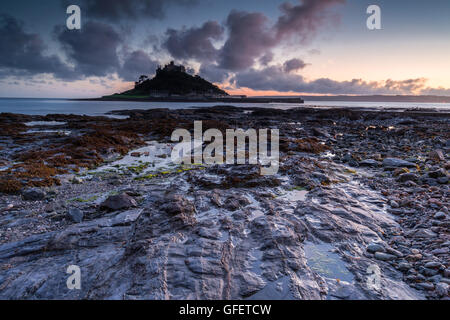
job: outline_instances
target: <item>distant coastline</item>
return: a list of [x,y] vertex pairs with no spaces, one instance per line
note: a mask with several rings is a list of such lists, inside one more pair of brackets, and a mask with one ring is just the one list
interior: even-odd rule
[[302,104],[309,101],[325,101],[348,102],[392,102],[415,103],[450,103],[450,96],[428,96],[400,95],[395,96],[385,95],[369,95],[351,96],[347,95],[325,96],[301,96],[303,97],[277,96],[231,97],[185,97],[181,96],[173,97],[130,96],[119,94],[121,95],[114,95],[97,98],[83,98],[67,99],[74,101],[124,101],[147,102],[192,102],[196,103],[200,102],[227,103],[289,103]]
[[160,97],[132,97],[124,95],[115,95],[111,96],[106,96],[99,98],[77,99],[69,99],[75,101],[124,101],[147,102],[172,102],[213,103],[281,103],[304,104],[304,99],[297,97],[228,97]]
[[336,95],[334,96],[301,96],[306,101],[338,101],[361,102],[401,102],[424,103],[450,103],[450,96],[436,96],[428,95],[424,96],[408,95],[398,95],[394,96],[390,95],[360,95],[356,96],[344,95]]

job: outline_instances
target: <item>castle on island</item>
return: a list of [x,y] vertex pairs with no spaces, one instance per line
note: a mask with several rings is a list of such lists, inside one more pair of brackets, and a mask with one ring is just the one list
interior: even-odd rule
[[185,66],[181,65],[175,65],[175,63],[176,62],[172,61],[170,63],[164,66],[164,68],[163,68],[160,66],[159,65],[156,71],[156,74],[163,72],[177,72],[186,73],[186,69]]
[[186,67],[182,65],[176,65],[174,61],[172,61],[163,67],[158,65],[155,75],[152,79],[145,75],[140,76],[138,81],[135,84],[134,90],[126,92],[126,94],[143,96],[147,95],[151,98],[193,98],[197,99],[202,98],[213,98],[232,97],[215,85],[202,78],[198,75],[193,76],[187,73]]

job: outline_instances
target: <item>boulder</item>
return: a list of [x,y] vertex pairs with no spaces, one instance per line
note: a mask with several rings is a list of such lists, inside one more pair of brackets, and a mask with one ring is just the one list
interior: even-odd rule
[[405,174],[401,174],[397,179],[397,181],[402,182],[413,181],[417,181],[418,178],[417,175],[416,175],[412,173],[403,173]]
[[436,179],[442,177],[446,177],[447,175],[447,174],[446,170],[445,170],[441,168],[441,169],[434,171],[429,172],[428,175],[430,177]]
[[397,257],[393,255],[381,252],[376,252],[374,256],[375,256],[376,259],[384,261],[391,261],[396,259]]
[[438,150],[434,150],[429,153],[429,159],[434,161],[436,162],[445,161],[445,157],[442,150],[436,149]]
[[84,217],[84,214],[80,209],[76,208],[69,208],[69,209],[66,214],[66,218],[76,223],[80,223],[82,222]]
[[446,218],[446,216],[444,212],[440,211],[436,213],[433,218],[437,220],[442,220]]
[[379,162],[375,160],[371,159],[367,159],[365,160],[364,160],[360,162],[359,163],[360,166],[374,167],[378,167],[379,166]]
[[126,194],[119,194],[121,195],[116,195],[108,197],[100,206],[103,209],[111,211],[116,211],[130,208],[131,207],[136,207],[137,203],[134,198]]
[[385,158],[382,163],[384,167],[396,167],[394,168],[402,167],[406,167],[410,168],[412,167],[416,167],[416,164],[401,159],[393,158]]
[[385,252],[386,251],[383,245],[376,243],[372,243],[367,246],[367,251],[371,253],[381,252]]
[[165,202],[160,208],[167,213],[172,216],[179,215],[193,216],[195,212],[195,206],[188,200],[184,197],[180,195],[172,195],[168,197],[167,197]]
[[27,189],[22,192],[23,199],[27,201],[40,201],[45,199],[46,195],[46,193],[42,190],[38,188],[29,188],[31,189]]

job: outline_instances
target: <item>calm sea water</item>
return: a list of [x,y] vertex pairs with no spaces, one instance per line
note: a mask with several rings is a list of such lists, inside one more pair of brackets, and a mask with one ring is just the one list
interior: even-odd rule
[[[166,108],[173,109],[188,108],[196,106],[204,107],[217,105],[219,103],[193,103],[139,102],[120,101],[116,102],[102,101],[75,101],[60,99],[32,99],[0,98],[0,113],[5,112],[34,115],[59,114],[66,114],[89,115],[93,116],[102,115],[113,110],[136,109]],[[444,110],[450,110],[450,104],[428,103],[407,103],[375,102],[311,101],[306,101],[305,104],[284,104],[280,103],[268,104],[255,104],[235,103],[234,106],[243,107],[266,107],[282,109],[287,109],[295,107],[310,106],[318,106],[355,107],[376,109],[381,108],[426,108]]]

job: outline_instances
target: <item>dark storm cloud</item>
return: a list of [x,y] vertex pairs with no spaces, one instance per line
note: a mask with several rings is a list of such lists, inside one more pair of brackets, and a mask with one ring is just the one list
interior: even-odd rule
[[122,42],[121,36],[110,26],[103,23],[90,21],[84,24],[82,29],[75,32],[71,31],[64,27],[56,28],[55,31],[58,39],[67,55],[76,66],[76,70],[80,75],[87,76],[105,76],[116,71],[120,68],[118,53],[118,49]]
[[[202,63],[211,63],[213,56],[219,68],[237,72],[253,67],[258,60],[262,66],[271,62],[273,57],[272,50],[288,38],[295,37],[304,42],[313,37],[319,27],[327,24],[329,19],[334,18],[333,14],[329,9],[334,5],[344,3],[346,0],[305,0],[296,5],[287,2],[280,6],[281,14],[275,24],[271,24],[269,18],[262,13],[232,10],[225,21],[228,36],[223,46],[217,50],[212,44],[210,33],[206,32],[205,24],[201,29],[176,30],[170,29],[166,32],[168,36],[165,46],[175,58],[195,59]],[[208,23],[218,34],[219,26],[218,22],[208,22]]]
[[278,19],[275,25],[269,26],[267,17],[260,13],[252,13],[232,11],[228,17],[226,24],[229,31],[229,36],[221,52],[221,59],[220,63],[221,67],[235,71],[244,70],[254,65],[255,61],[265,55],[270,54],[270,51],[288,37],[295,36],[304,42],[312,37],[320,26],[327,24],[327,20],[332,16],[328,9],[337,4],[345,3],[345,0],[302,0],[297,6],[287,2],[280,6],[282,14]]
[[271,66],[260,70],[252,69],[236,74],[232,80],[238,88],[245,87],[257,90],[273,90],[283,92],[302,92],[322,94],[409,94],[415,91],[419,91],[423,89],[425,84],[425,79],[422,78],[399,81],[390,80],[378,82],[368,82],[361,79],[354,79],[350,81],[337,81],[325,78],[309,81],[305,80],[303,76],[296,74],[286,73],[283,66]]
[[156,61],[152,60],[148,54],[141,50],[137,50],[130,53],[126,54],[124,62],[122,67],[118,73],[119,77],[126,81],[136,81],[140,75],[148,75],[153,74],[159,64]]
[[94,18],[98,18],[116,22],[117,20],[124,19],[148,18],[157,19],[164,19],[166,9],[171,5],[183,5],[185,6],[192,5],[198,0],[80,0],[79,2],[89,17]]
[[280,7],[282,14],[279,18],[274,28],[279,39],[289,36],[295,36],[301,41],[306,41],[313,37],[318,29],[324,25],[325,25],[337,17],[330,13],[328,9],[338,4],[344,4],[347,0],[302,0],[297,6],[289,2],[283,3]]
[[262,56],[259,60],[259,63],[264,66],[266,66],[271,62],[272,62],[274,58],[274,54],[272,52],[268,52]]
[[281,66],[271,66],[258,70],[253,68],[235,75],[233,79],[237,87],[245,87],[257,90],[274,90],[284,92],[295,91],[299,88],[299,84],[303,83],[304,81],[303,77],[299,75],[285,73]]
[[181,59],[189,59],[193,58],[202,61],[208,61],[215,60],[218,54],[218,50],[213,45],[212,41],[221,39],[223,35],[224,31],[223,27],[217,22],[213,21],[205,22],[199,29],[195,27],[181,30],[168,29],[166,33],[167,37],[164,43],[164,46],[174,58]]
[[72,70],[66,65],[61,60],[57,55],[46,55],[45,52],[47,48],[40,35],[32,33],[27,33],[24,29],[23,24],[13,17],[8,15],[2,14],[0,18],[0,75],[5,76],[17,76],[42,74],[43,73],[53,74],[55,77],[68,80],[74,77]]
[[230,75],[228,71],[229,70],[225,70],[214,64],[210,64],[204,63],[206,64],[202,64],[200,68],[199,75],[213,82],[218,83],[225,81],[229,76]]
[[227,18],[226,25],[229,31],[229,36],[221,51],[219,64],[222,68],[235,71],[249,68],[254,64],[256,59],[260,57],[269,50],[275,46],[278,42],[268,24],[269,19],[261,13],[251,13],[233,10]]
[[295,58],[296,59],[292,59],[285,62],[283,66],[284,71],[288,73],[302,69],[306,67],[307,65],[303,60]]
[[119,53],[121,48],[125,46],[121,36],[110,25],[99,22],[86,22],[81,30],[71,31],[61,26],[55,28],[55,36],[69,60],[70,65],[64,62],[59,56],[45,54],[47,48],[40,35],[26,32],[22,23],[9,15],[0,15],[0,77],[4,78],[11,77],[29,77],[27,81],[32,82],[32,76],[43,74],[51,74],[56,78],[68,81],[81,80],[87,77],[94,76],[102,77],[117,73],[124,81],[135,81],[139,75],[154,72],[158,63],[150,58],[144,51],[126,51],[123,55],[123,64],[120,63]]

